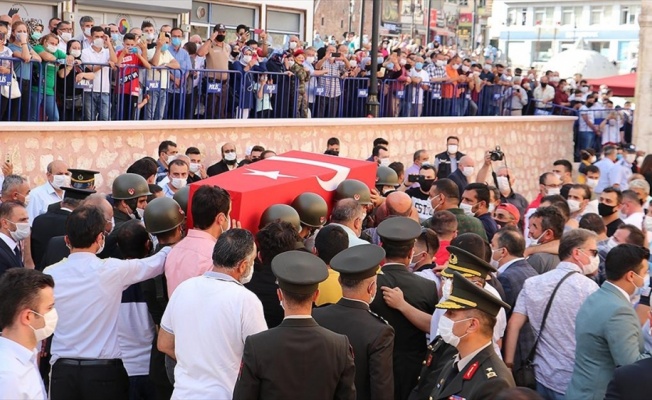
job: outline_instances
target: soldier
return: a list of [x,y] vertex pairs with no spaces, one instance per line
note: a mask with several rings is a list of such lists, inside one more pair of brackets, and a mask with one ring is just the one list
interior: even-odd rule
[[234,391],[234,400],[263,398],[272,400],[277,399],[311,399],[315,400],[328,399],[355,399],[355,369],[352,351],[347,337],[332,332],[318,325],[311,316],[312,304],[318,294],[318,284],[326,279],[328,275],[327,268],[324,262],[314,255],[298,251],[289,251],[276,256],[272,261],[272,270],[278,281],[277,295],[283,305],[285,317],[280,326],[248,337],[245,341],[240,373]]
[[[300,233],[302,229],[301,219],[296,209],[285,204],[275,204],[266,208],[261,217],[259,225],[259,229],[263,228],[268,224],[272,222],[283,221],[288,222]],[[298,240],[295,245],[295,250],[308,251],[305,246],[302,240]]]
[[310,192],[304,192],[295,198],[291,205],[296,210],[300,217],[301,229],[299,233],[304,242],[305,248],[311,251],[314,247],[315,232],[322,227],[326,222],[328,214],[328,206],[326,202],[320,195]]
[[388,167],[384,166],[378,166],[376,173],[376,189],[382,197],[387,197],[387,195],[395,191],[400,184],[397,173],[392,169]]
[[112,197],[115,201],[113,206],[114,208],[114,215],[116,222],[115,229],[119,228],[121,224],[132,219],[141,219],[147,203],[147,196],[151,194],[149,188],[147,181],[140,175],[128,173],[117,176],[112,185]]
[[[407,266],[413,257],[415,240],[421,233],[421,228],[418,222],[406,217],[394,217],[385,220],[378,226],[377,233],[381,238],[382,246],[386,253],[385,262],[382,268],[382,274],[378,275],[378,287],[400,288],[404,295],[407,302],[424,313],[432,314],[438,301],[437,290],[435,283],[410,272]],[[411,322],[397,310],[390,307],[382,296],[377,296],[371,304],[371,309],[390,322],[396,332],[393,361],[395,391],[394,398],[398,400],[407,399],[410,392],[417,384],[417,379],[426,351],[426,338],[425,331]]]
[[371,399],[378,400],[394,398],[393,362],[394,330],[387,322],[369,309],[369,304],[377,293],[376,276],[380,264],[385,256],[385,252],[381,247],[369,244],[349,248],[336,255],[330,262],[331,268],[340,274],[339,282],[342,288],[343,297],[336,303],[313,311],[314,318],[320,325],[334,332],[346,335],[351,343],[355,356],[355,384],[358,400]]
[[[89,193],[94,193],[95,185],[95,175],[100,173],[97,171],[78,169],[69,169],[70,177],[71,182],[70,187],[78,189],[88,190],[93,191]],[[56,202],[48,205],[48,211],[54,211],[60,209],[61,205],[61,202]],[[62,190],[66,188],[61,187]],[[64,195],[65,198],[65,192]]]
[[501,391],[515,386],[511,372],[492,348],[492,334],[498,312],[503,308],[510,309],[508,305],[498,298],[465,278],[455,270],[453,274],[452,290],[447,300],[435,307],[447,310],[439,323],[439,331],[444,341],[458,349],[459,354],[449,361],[440,374],[437,385],[431,394],[431,400],[440,400],[452,398],[483,399],[492,398]]

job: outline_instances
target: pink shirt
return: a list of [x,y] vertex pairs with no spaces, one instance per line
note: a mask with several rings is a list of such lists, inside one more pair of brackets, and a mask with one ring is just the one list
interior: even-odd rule
[[174,291],[181,283],[190,278],[200,276],[213,268],[212,254],[217,239],[211,235],[203,231],[194,229],[190,229],[186,237],[173,247],[168,256],[165,263],[165,273],[167,281],[168,295],[171,297]]

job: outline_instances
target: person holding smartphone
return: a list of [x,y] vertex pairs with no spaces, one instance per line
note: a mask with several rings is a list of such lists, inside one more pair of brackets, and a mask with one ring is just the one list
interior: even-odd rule
[[269,79],[267,74],[260,74],[258,82],[254,85],[254,89],[256,93],[256,118],[270,118],[272,114],[271,96],[266,90],[266,85],[272,85],[273,81]]

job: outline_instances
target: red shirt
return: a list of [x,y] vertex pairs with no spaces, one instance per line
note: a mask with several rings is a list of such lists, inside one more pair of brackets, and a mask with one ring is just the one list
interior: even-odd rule
[[[118,80],[116,84],[116,89],[119,94],[130,94],[136,96],[138,96],[140,90],[139,81],[139,67],[143,66],[142,61],[134,54],[126,54],[122,61],[122,68],[118,70]],[[127,50],[123,49],[117,54],[117,58]]]
[[439,240],[439,248],[437,252],[434,257],[434,263],[439,266],[446,264],[448,262],[450,254],[447,248],[450,244],[450,241]]

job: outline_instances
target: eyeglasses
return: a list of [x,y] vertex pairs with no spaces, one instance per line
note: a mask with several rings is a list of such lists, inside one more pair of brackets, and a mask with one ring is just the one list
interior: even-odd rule
[[580,251],[586,251],[590,252],[593,257],[596,257],[598,254],[598,250],[596,249],[585,249],[579,248]]

